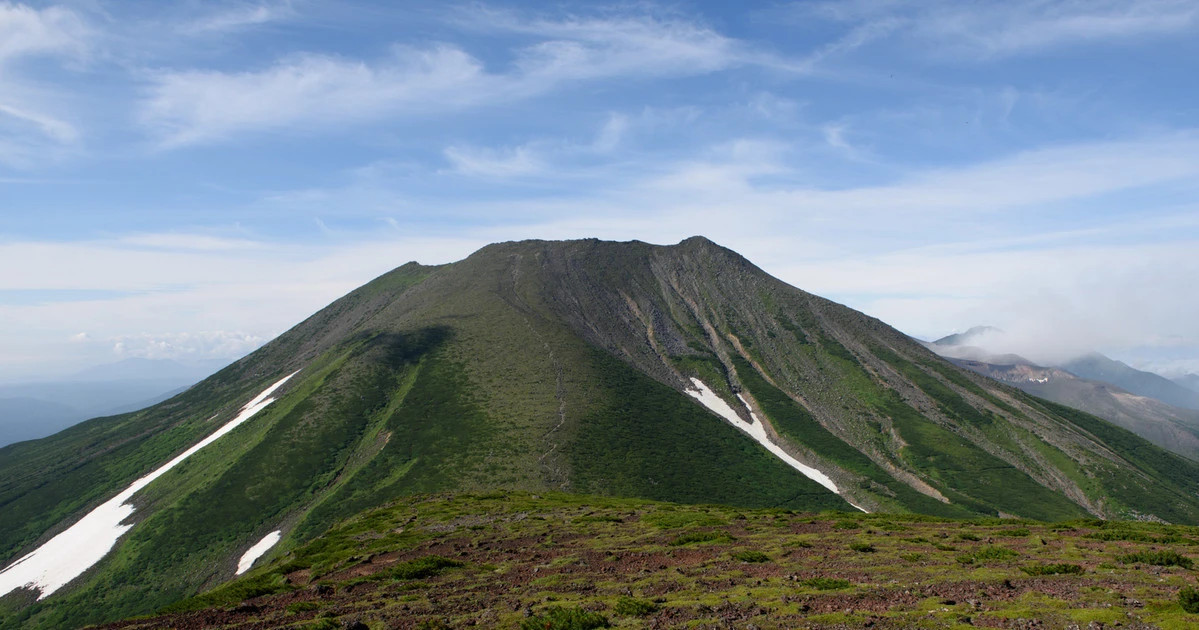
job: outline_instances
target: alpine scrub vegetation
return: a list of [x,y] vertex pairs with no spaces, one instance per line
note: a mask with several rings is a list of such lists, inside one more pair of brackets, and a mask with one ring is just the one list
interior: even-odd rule
[[[1009,524],[1002,519],[950,520],[900,513],[863,515],[859,530],[837,528],[840,515],[663,503],[551,493],[491,493],[409,497],[397,505],[362,513],[242,578],[174,606],[174,613],[112,624],[106,630],[251,624],[263,628],[295,628],[328,621],[332,627],[545,628],[753,625],[762,628],[962,628],[966,616],[977,627],[1018,627],[1020,620],[1036,619],[1045,628],[1085,627],[1093,621],[1108,626],[1183,628],[1199,622],[1191,572],[1176,564],[1145,572],[1144,565],[1118,563],[1129,552],[1152,551],[1152,544],[1097,540],[1089,536],[1103,525],[1089,520],[1071,521],[1071,530],[1026,522],[1029,537],[1008,538]],[[1188,547],[1199,543],[1199,528],[1140,523],[1135,527],[1149,534],[1178,536]],[[700,545],[672,546],[679,533],[699,521],[723,536]],[[939,552],[930,541],[956,537],[963,532],[954,552]],[[850,541],[868,542],[876,551],[864,555],[849,549]],[[241,584],[279,584],[259,595]],[[1002,548],[986,541],[1004,539]]]

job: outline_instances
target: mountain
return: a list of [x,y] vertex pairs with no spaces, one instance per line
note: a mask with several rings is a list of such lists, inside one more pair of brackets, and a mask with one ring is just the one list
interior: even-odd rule
[[1199,462],[1199,411],[1177,408],[1151,398],[1130,393],[1108,383],[1080,378],[1060,368],[1038,366],[1023,360],[1010,361],[1014,355],[1001,355],[989,358],[992,362],[950,358],[952,363],[993,379],[1010,384],[1030,394],[1092,414],[1131,431],[1158,446]]
[[1176,407],[1195,410],[1199,410],[1199,392],[1191,390],[1160,375],[1135,369],[1122,362],[1111,359],[1099,353],[1091,353],[1062,364],[1061,367],[1083,378],[1111,383],[1132,393],[1156,399]]
[[189,364],[168,359],[128,358],[119,361],[85,368],[62,380],[73,382],[101,382],[155,380],[171,380],[191,384],[215,372],[227,364],[228,360],[205,360]]
[[502,490],[547,491],[758,508],[909,512],[955,517],[1008,516],[1055,520],[1087,516],[1199,524],[1199,467],[1101,419],[1040,399],[953,365],[876,319],[789,286],[729,250],[697,236],[673,246],[595,241],[499,243],[447,266],[404,265],[341,298],[268,344],[168,401],[139,412],[85,422],[52,437],[0,448],[0,557],[11,559],[0,574],[0,627],[69,627],[146,613],[229,580],[238,570],[315,543],[337,521],[416,493]]
[[167,399],[215,371],[216,367],[209,364],[190,366],[167,360],[129,359],[82,370],[63,379],[0,384],[0,446],[53,434],[86,419],[120,414],[138,410]]
[[1173,406],[1154,396],[1130,392],[1107,379],[1112,378],[1137,385],[1141,391],[1177,393],[1176,388],[1163,387],[1160,382],[1166,380],[1154,374],[1139,371],[1095,352],[1060,366],[1042,367],[1016,354],[997,354],[973,344],[987,336],[1003,332],[996,328],[979,326],[962,333],[950,335],[932,342],[920,343],[957,365],[996,380],[1010,384],[1030,394],[1092,414],[1129,430],[1163,448],[1199,461],[1199,410]]
[[989,336],[997,334],[1002,334],[1003,330],[989,326],[975,326],[962,333],[957,333],[951,334],[931,342],[934,345],[951,347],[974,346],[981,340]]
[[1192,391],[1199,392],[1199,375],[1189,373],[1182,376],[1172,379],[1176,383]]

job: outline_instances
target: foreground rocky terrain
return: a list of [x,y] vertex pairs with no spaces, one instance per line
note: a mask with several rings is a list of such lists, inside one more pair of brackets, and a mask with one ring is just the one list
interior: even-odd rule
[[1199,528],[1083,520],[1052,524],[1010,519],[946,520],[920,516],[828,512],[816,514],[558,495],[495,494],[420,496],[368,513],[335,527],[327,536],[216,590],[176,605],[169,614],[100,626],[105,629],[180,628],[561,628],[616,627],[859,628],[1193,628],[1199,619],[1178,604],[1178,591],[1195,582],[1192,561],[1199,539]]

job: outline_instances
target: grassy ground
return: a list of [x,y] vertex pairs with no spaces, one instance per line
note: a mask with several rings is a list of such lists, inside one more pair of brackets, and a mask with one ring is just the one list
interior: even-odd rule
[[817,514],[683,505],[584,496],[495,493],[486,495],[425,496],[362,515],[279,560],[215,590],[175,605],[166,616],[130,620],[103,628],[455,628],[468,626],[513,628],[672,627],[810,628],[1125,627],[1191,628],[1199,624],[1199,615],[1184,612],[1177,593],[1195,582],[1193,567],[1199,528],[1083,520],[1052,524],[1019,520],[946,520],[914,515]]

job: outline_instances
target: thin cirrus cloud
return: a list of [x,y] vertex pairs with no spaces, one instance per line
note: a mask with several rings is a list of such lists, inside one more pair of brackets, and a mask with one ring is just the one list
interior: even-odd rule
[[801,17],[829,19],[864,26],[886,26],[887,32],[924,44],[929,55],[948,60],[1001,58],[1076,44],[1185,33],[1199,26],[1199,7],[1188,0],[1099,0],[1091,2],[1044,2],[1037,0],[1016,0],[998,3],[961,3],[950,0],[916,3],[869,0],[793,4],[791,10]]
[[184,34],[195,35],[234,33],[249,28],[283,20],[294,17],[296,13],[291,2],[277,2],[245,6],[236,6],[230,9],[218,10],[186,22],[181,23],[176,30]]
[[36,75],[25,68],[27,62],[41,58],[53,58],[70,64],[84,60],[90,51],[92,33],[81,17],[69,9],[58,7],[36,9],[24,5],[4,3],[0,5],[0,165],[23,167],[57,156],[77,142],[80,135],[76,125],[53,112],[58,109],[56,95],[35,88]]
[[477,60],[453,46],[440,46],[428,49],[397,49],[392,57],[375,65],[326,55],[306,54],[286,59],[265,70],[251,72],[188,71],[167,73],[155,79],[147,100],[141,106],[141,120],[156,133],[165,147],[202,143],[225,139],[240,132],[290,128],[309,121],[319,125],[374,118],[384,113],[416,112],[429,113],[440,107],[462,106],[482,98],[488,79]]
[[496,149],[454,146],[447,147],[443,153],[456,172],[468,176],[491,178],[504,178],[526,176],[544,173],[548,167],[538,154],[534,147],[526,145],[507,149]]
[[0,71],[3,65],[19,58],[40,55],[66,55],[80,57],[87,51],[90,31],[81,17],[70,9],[54,6],[41,9],[6,2],[0,5]]
[[140,108],[140,119],[165,148],[218,141],[246,131],[293,129],[302,123],[320,128],[396,115],[435,114],[538,96],[569,82],[622,78],[697,75],[749,63],[772,63],[768,58],[746,53],[736,42],[710,30],[687,23],[644,19],[547,21],[519,22],[513,18],[492,23],[490,28],[534,38],[535,42],[515,48],[510,65],[497,72],[459,46],[445,43],[422,47],[396,46],[388,57],[370,62],[316,53],[292,55],[262,70],[236,72],[205,70],[170,71],[154,75]]

